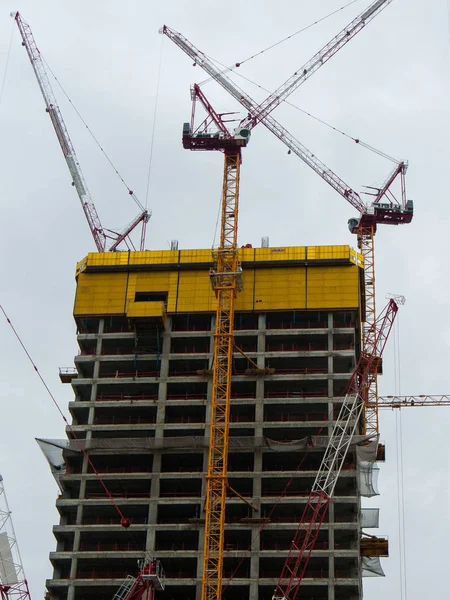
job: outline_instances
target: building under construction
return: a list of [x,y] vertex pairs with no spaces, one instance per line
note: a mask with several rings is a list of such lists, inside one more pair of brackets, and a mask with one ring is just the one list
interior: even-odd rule
[[[113,503],[69,432],[63,462],[56,471],[62,492],[57,501],[61,521],[54,529],[58,547],[50,556],[54,569],[53,579],[46,581],[52,600],[111,600],[125,579],[138,573],[138,561],[149,555],[159,558],[166,572],[166,587],[156,596],[172,600],[199,600],[201,595],[206,491],[216,301],[209,272],[214,262],[210,250],[91,253],[77,265],[77,286],[74,310],[79,348],[74,371],[61,371],[61,380],[71,383],[76,397],[70,404],[73,428],[122,513],[131,521],[131,527],[123,529]],[[242,248],[239,253],[244,289],[237,295],[234,328],[235,332],[228,455],[228,482],[223,559],[223,598],[227,600],[271,600],[345,392],[360,351],[363,268],[360,255],[347,246]],[[299,597],[318,600],[359,600],[363,568],[370,567],[370,556],[386,555],[387,547],[377,539],[361,537],[362,518],[367,526],[376,526],[376,518],[361,509],[359,496],[372,493],[371,474],[377,450],[368,444],[350,449],[305,573]]]

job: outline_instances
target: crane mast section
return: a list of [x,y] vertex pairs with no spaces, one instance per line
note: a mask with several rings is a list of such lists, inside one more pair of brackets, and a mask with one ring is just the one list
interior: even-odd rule
[[227,489],[228,447],[232,362],[234,342],[234,314],[235,300],[239,285],[237,242],[239,181],[241,159],[240,150],[225,154],[222,201],[220,244],[217,250],[216,269],[211,271],[212,284],[217,298],[216,321],[214,337],[214,348],[210,436],[206,491],[204,547],[202,587],[202,600],[216,600],[221,597],[223,569],[225,506]]
[[[302,144],[271,116],[266,116],[260,120],[268,129],[322,178],[361,213],[366,212],[366,206],[357,193]],[[251,115],[258,110],[258,105],[222,71],[216,68],[210,59],[181,34],[164,25],[160,32],[167,36],[199,66],[207,73],[247,110]]]
[[309,60],[263,102],[259,105],[256,111],[241,121],[240,126],[251,128],[263,119],[279,105],[312,75],[330,59],[358,33],[393,0],[376,0]]
[[365,344],[349,384],[347,393],[343,401],[309,497],[274,593],[273,600],[295,600],[321,527],[326,515],[336,484],[361,417],[366,398],[365,390],[377,373],[383,352],[398,310],[397,304],[391,299],[383,312],[376,321],[365,339]]
[[49,115],[72,178],[73,183],[78,195],[87,221],[99,253],[105,251],[106,245],[106,237],[95,207],[93,203],[85,181],[72,143],[66,126],[52,89],[48,75],[30,27],[17,11],[15,17],[20,33],[46,105],[46,109]]

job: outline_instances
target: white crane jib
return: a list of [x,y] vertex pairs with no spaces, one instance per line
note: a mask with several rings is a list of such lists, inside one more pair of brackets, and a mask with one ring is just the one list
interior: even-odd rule
[[92,235],[98,251],[102,252],[107,251],[107,238],[113,239],[113,243],[109,250],[115,250],[122,241],[129,242],[132,248],[134,248],[132,241],[127,237],[138,224],[142,222],[141,251],[143,248],[145,229],[150,217],[150,213],[139,202],[132,192],[130,193],[139,206],[141,211],[133,222],[133,228],[128,227],[122,234],[103,228],[83,175],[77,156],[55,96],[42,58],[29,25],[24,21],[19,12],[12,13],[18,27],[22,38],[22,45],[25,47],[34,72],[46,106],[46,111],[49,115],[64,157],[72,178],[72,184],[76,190]]

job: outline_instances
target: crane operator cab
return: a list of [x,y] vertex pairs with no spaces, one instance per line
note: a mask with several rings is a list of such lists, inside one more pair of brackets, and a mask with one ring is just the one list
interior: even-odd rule
[[247,145],[250,139],[251,134],[251,130],[247,128],[236,128],[234,131],[234,140],[239,141],[237,142],[242,141],[242,145],[245,146]]
[[357,234],[360,227],[372,227],[376,228],[376,225],[381,223],[388,224],[397,225],[411,222],[414,214],[414,204],[412,200],[408,200],[405,204],[404,209],[401,205],[392,203],[373,203],[367,207],[367,211],[359,218],[352,218],[348,220],[348,228],[351,233]]

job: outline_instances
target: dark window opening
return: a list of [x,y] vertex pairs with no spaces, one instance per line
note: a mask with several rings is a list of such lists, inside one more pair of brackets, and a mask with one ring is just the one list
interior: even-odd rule
[[135,302],[150,302],[148,301],[155,302],[167,302],[168,292],[135,292]]

